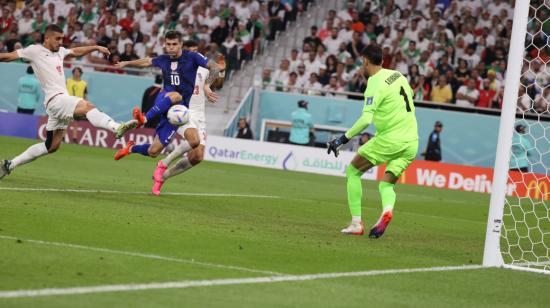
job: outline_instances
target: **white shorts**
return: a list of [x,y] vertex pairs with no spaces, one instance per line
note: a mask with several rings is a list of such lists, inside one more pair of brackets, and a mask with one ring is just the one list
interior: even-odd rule
[[186,125],[179,127],[177,133],[181,136],[185,139],[185,138],[184,134],[186,130],[190,128],[194,128],[198,130],[199,137],[200,141],[200,144],[204,146],[206,143],[206,121],[194,120],[191,119]]
[[82,100],[82,98],[66,95],[68,94],[59,94],[49,101],[46,108],[46,112],[48,116],[48,122],[47,120],[46,130],[49,131],[64,129],[66,129],[70,123],[73,119],[75,110],[78,102]]

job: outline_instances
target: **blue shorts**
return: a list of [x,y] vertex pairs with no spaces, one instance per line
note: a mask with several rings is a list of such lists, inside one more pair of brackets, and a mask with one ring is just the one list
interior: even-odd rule
[[[179,127],[174,125],[170,124],[167,118],[167,113],[165,113],[160,115],[160,121],[156,128],[156,133],[160,140],[161,144],[165,147],[170,143],[172,139]],[[155,100],[155,106],[166,96],[167,91],[161,91],[157,96]],[[185,105],[182,101],[182,105]]]
[[161,118],[160,122],[156,128],[156,133],[160,140],[161,144],[165,147],[170,143],[172,139],[179,127],[171,124],[168,120],[165,113],[161,117]]

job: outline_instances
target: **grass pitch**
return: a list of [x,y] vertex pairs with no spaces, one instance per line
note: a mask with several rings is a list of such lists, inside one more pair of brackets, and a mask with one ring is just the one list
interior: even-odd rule
[[[344,178],[206,162],[166,183],[163,191],[184,194],[155,197],[148,194],[153,183],[150,179],[156,160],[134,155],[115,163],[112,157],[115,151],[63,144],[59,152],[19,168],[0,182],[0,291],[24,290],[211,280],[277,276],[481,264],[487,215],[488,195],[400,185],[396,189],[398,198],[394,218],[385,235],[379,239],[340,235],[339,230],[349,222]],[[144,307],[332,307],[405,306],[462,307],[545,307],[550,301],[550,278],[545,275],[498,269],[473,269],[469,270],[389,274],[385,275],[267,283],[202,286],[183,288],[12,298],[0,298],[0,307],[96,307],[115,306]],[[364,214],[368,226],[376,221],[381,211],[376,182],[364,181]],[[36,141],[23,139],[0,137],[0,157],[12,157]]]

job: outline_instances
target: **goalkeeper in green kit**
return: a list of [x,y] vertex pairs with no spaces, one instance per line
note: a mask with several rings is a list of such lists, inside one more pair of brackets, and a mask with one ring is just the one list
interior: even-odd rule
[[376,129],[376,135],[365,144],[361,146],[346,171],[348,203],[352,218],[351,224],[340,232],[347,234],[360,235],[364,234],[364,226],[361,216],[361,206],[362,192],[361,177],[366,171],[375,166],[386,163],[387,167],[383,178],[379,184],[379,191],[381,198],[383,210],[380,219],[370,230],[369,237],[376,238],[382,236],[392,218],[392,212],[396,199],[394,188],[397,179],[415,158],[418,150],[418,135],[413,98],[413,92],[406,78],[397,71],[382,68],[382,48],[372,43],[362,51],[363,71],[368,76],[367,85],[364,95],[365,102],[362,115],[352,127],[342,136],[327,143],[329,155],[332,151],[338,157],[340,148],[352,138],[362,132],[373,122]]

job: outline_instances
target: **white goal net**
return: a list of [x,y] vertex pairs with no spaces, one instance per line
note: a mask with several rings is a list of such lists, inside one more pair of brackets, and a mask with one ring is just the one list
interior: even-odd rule
[[550,156],[550,12],[550,0],[517,0],[514,12],[514,22],[509,52],[504,95],[504,101],[500,127],[496,161],[493,192],[491,201],[484,258],[484,266],[502,266],[516,269],[550,273],[550,208],[547,202],[550,197],[550,180],[549,176]]

